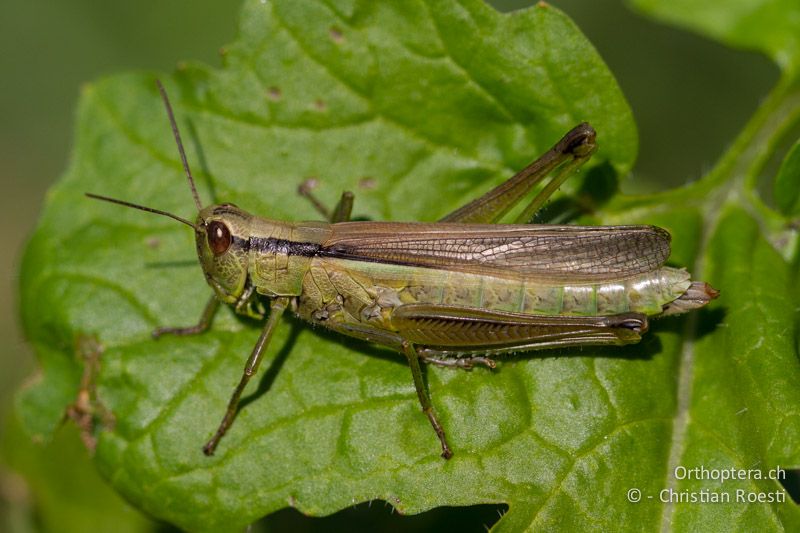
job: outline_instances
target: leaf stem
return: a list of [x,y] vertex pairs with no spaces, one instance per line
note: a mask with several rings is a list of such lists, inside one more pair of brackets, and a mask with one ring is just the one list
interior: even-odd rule
[[756,192],[758,179],[773,156],[777,148],[800,122],[800,76],[790,73],[783,76],[721,159],[702,181],[706,187],[717,188],[726,183],[731,184],[726,189],[737,194],[742,193],[753,207],[757,208],[761,216],[775,219],[777,214],[763,202]]

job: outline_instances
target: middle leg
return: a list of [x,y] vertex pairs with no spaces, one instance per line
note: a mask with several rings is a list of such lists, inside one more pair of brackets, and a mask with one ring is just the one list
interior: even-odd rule
[[411,343],[404,341],[402,347],[410,366],[415,387],[422,410],[429,420],[440,441],[442,449],[441,456],[445,459],[452,457],[452,452],[447,442],[444,430],[436,415],[432,405],[429,393],[425,386],[419,361],[419,356]]

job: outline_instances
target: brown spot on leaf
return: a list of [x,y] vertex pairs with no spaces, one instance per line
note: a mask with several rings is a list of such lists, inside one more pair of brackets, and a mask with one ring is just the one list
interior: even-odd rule
[[377,180],[372,177],[364,177],[358,180],[358,187],[362,189],[369,190],[375,189],[377,186]]
[[97,397],[95,380],[100,368],[100,361],[104,348],[96,337],[81,334],[76,340],[75,351],[77,356],[83,363],[84,367],[77,396],[74,402],[67,407],[64,418],[72,420],[79,429],[81,438],[85,446],[90,453],[94,453],[97,441],[95,434],[98,423],[102,426],[108,428],[113,427],[115,422],[112,413],[102,405]]
[[272,86],[267,89],[267,96],[270,100],[275,101],[277,101],[281,99],[282,95],[281,89],[275,86]]
[[341,29],[334,26],[330,28],[329,33],[332,41],[338,44],[344,43],[344,37]]

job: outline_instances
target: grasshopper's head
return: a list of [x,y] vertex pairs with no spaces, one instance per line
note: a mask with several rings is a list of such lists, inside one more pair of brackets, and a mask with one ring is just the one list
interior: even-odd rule
[[195,226],[196,245],[199,260],[208,283],[215,291],[220,300],[226,303],[235,303],[244,292],[248,273],[248,246],[252,216],[246,212],[231,204],[211,205],[199,211]]
[[251,215],[231,204],[211,205],[203,209],[187,160],[176,122],[166,92],[161,83],[157,82],[158,87],[165,105],[183,166],[198,213],[195,223],[169,212],[109,197],[86,193],[89,197],[169,217],[193,228],[195,232],[198,256],[206,278],[220,299],[227,303],[235,303],[245,290],[248,271],[248,257],[247,248],[250,233]]

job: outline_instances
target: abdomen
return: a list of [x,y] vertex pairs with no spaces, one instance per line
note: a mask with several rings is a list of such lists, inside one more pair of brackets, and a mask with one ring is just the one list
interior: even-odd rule
[[591,284],[558,284],[529,279],[488,277],[472,273],[347,260],[316,258],[303,281],[303,294],[300,298],[298,313],[302,318],[336,329],[345,324],[388,329],[392,310],[400,305],[416,303],[468,307],[540,315],[598,316],[634,312],[652,315],[660,314],[664,306],[682,295],[690,286],[689,275],[685,270],[665,267],[650,273],[637,275],[614,282]]

